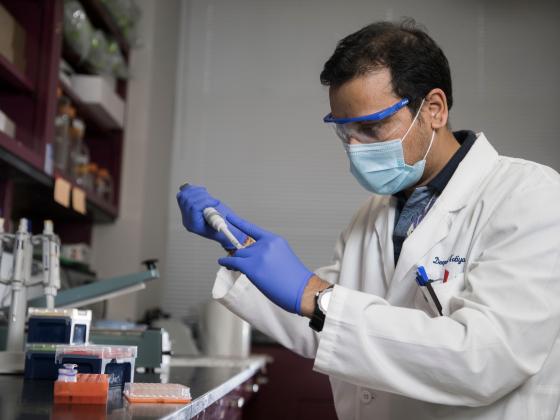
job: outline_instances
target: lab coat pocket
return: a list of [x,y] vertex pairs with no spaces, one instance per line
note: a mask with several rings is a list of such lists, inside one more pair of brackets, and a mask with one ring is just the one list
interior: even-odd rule
[[[445,283],[441,280],[437,280],[431,283],[432,288],[441,306],[443,316],[447,316],[454,311],[451,304],[452,297],[459,295],[458,294],[465,289],[464,274],[461,273],[449,278]],[[419,289],[415,301],[415,306],[426,311],[433,316],[439,316],[439,313],[430,293],[426,286],[418,286]]]
[[447,282],[439,281],[432,283],[432,286],[441,303],[443,315],[446,316],[450,315],[454,310],[451,304],[452,298],[456,296],[465,289],[464,273],[461,273],[449,278]]

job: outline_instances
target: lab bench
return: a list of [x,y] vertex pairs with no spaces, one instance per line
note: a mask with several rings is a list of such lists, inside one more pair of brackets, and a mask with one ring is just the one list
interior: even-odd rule
[[208,418],[241,419],[241,408],[258,387],[256,383],[267,362],[267,357],[256,356],[243,360],[215,359],[173,359],[169,368],[161,374],[145,373],[136,373],[134,382],[161,382],[162,378],[168,383],[177,383],[189,386],[193,400],[190,404],[129,404],[123,396],[120,388],[110,392],[109,400],[107,406],[79,405],[53,405],[53,381],[24,381],[23,376],[9,375],[0,375],[0,419],[85,419],[89,418],[124,419],[175,419]]

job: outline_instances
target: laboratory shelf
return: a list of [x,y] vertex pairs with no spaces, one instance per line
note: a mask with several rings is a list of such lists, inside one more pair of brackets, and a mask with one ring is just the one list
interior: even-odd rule
[[29,93],[33,92],[33,86],[31,82],[24,73],[20,71],[17,67],[7,60],[4,56],[0,54],[0,80],[3,88],[5,88],[10,91],[14,91],[22,93]]
[[[103,200],[98,196],[91,191],[85,190],[88,204],[94,206],[105,213],[111,218],[115,218],[117,215],[117,210],[116,206],[108,202]],[[74,187],[83,188],[75,183],[75,182],[64,175],[57,170],[54,171],[55,178],[57,177],[65,179],[68,182]],[[54,187],[54,180],[53,185]]]
[[43,164],[43,157],[28,147],[16,138],[15,139],[0,131],[0,158],[3,162],[12,164],[22,171],[26,173],[30,171],[34,172],[42,170]]
[[[114,204],[106,202],[94,194],[86,191],[86,200],[87,212],[85,216],[73,210],[63,207],[53,201],[53,193],[55,177],[60,175],[56,170],[53,176],[48,174],[42,169],[42,157],[37,155],[20,143],[0,132],[0,171],[4,177],[9,178],[13,183],[13,195],[12,200],[14,216],[43,218],[48,218],[58,221],[71,222],[92,221],[98,223],[106,223],[114,221],[118,214],[118,209]],[[72,186],[77,186],[73,182],[67,179]],[[77,227],[74,223],[73,228]]]
[[[117,217],[118,211],[115,205],[104,200],[94,193],[85,189],[86,197],[89,211],[90,206],[95,208],[105,214],[109,218],[107,219],[113,219]],[[54,174],[54,178],[62,178],[72,185],[72,186],[84,189],[59,171],[55,169]],[[53,181],[53,187],[54,185],[54,179]],[[111,220],[104,220],[109,221]]]
[[72,88],[72,87],[60,79],[59,84],[65,96],[69,98],[76,109],[78,114],[85,122],[88,130],[103,131],[115,131],[120,132],[123,128],[115,128],[115,123],[107,113],[106,111],[102,110],[98,104],[91,104],[84,102],[81,98]]

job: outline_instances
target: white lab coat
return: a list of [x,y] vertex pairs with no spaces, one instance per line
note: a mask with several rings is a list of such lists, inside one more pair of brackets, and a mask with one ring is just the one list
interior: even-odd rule
[[[330,376],[337,414],[340,419],[502,419],[539,420],[560,418],[560,188],[560,176],[552,169],[532,162],[499,156],[482,133],[478,138],[441,195],[419,226],[405,241],[396,268],[394,263],[392,239],[396,201],[393,197],[372,196],[358,212],[337,243],[333,263],[316,271],[318,276],[335,284],[323,331],[317,334],[308,327],[308,319],[285,312],[266,299],[245,276],[221,268],[212,291],[215,298],[259,329],[301,355],[315,359],[314,369]],[[433,283],[443,307],[444,316],[435,316],[415,281],[417,265],[424,265],[431,279],[442,279],[445,268],[450,273],[448,281]]]

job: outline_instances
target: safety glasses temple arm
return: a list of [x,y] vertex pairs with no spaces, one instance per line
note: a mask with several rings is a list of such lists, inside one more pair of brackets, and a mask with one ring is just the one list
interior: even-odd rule
[[392,106],[375,113],[363,116],[350,118],[334,118],[331,113],[325,116],[323,120],[326,123],[344,124],[353,122],[372,121],[379,121],[389,117],[394,114],[409,103],[409,98],[404,98]]

